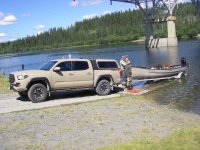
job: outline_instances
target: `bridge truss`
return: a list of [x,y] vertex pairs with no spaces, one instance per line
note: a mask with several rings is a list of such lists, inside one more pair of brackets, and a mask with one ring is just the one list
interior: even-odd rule
[[[177,46],[177,39],[176,34],[175,23],[176,17],[173,16],[173,10],[180,0],[110,0],[112,5],[112,1],[123,2],[127,3],[131,3],[135,5],[137,7],[143,12],[145,19],[145,45],[147,49],[150,48],[154,47],[169,46]],[[155,23],[167,23],[168,36],[167,38],[159,39],[154,38],[153,29],[153,24]]]
[[[175,23],[176,17],[173,16],[173,11],[179,2],[184,1],[182,0],[110,0],[111,3],[111,5],[113,1],[120,2],[129,3],[133,4],[143,12],[145,19],[145,44],[146,48],[152,47],[163,46],[177,46],[177,39],[176,34]],[[155,39],[154,40],[153,33],[153,23],[166,23],[167,21],[168,35],[168,39],[164,38],[163,41]],[[200,14],[200,0],[191,0],[192,4],[196,7],[198,13]],[[159,43],[157,42],[162,41]],[[164,45],[162,44],[163,42],[164,44]],[[77,0],[72,0],[75,1]]]
[[[146,19],[149,20],[153,19],[154,18],[158,18],[158,16],[163,18],[163,17],[167,18],[167,16],[171,16],[173,15],[173,11],[176,6],[177,6],[178,2],[180,2],[183,0],[110,0],[111,4],[112,4],[113,1],[128,3],[132,3],[133,4],[143,12]],[[194,5],[199,13],[200,13],[200,0],[191,0]],[[156,14],[157,16],[154,15]]]

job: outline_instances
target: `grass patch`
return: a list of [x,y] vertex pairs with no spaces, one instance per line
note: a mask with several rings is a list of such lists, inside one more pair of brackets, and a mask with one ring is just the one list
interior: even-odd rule
[[25,132],[21,133],[21,136],[27,136],[25,137],[35,138],[36,134],[35,132]]
[[[68,113],[73,112],[73,109],[72,109],[68,107],[63,106],[59,106],[53,107],[54,106],[50,107],[49,107],[41,109],[41,112],[45,114],[46,115],[52,115],[50,116],[55,115],[58,113],[60,114],[64,114]],[[40,110],[39,108],[38,110]]]
[[12,91],[8,89],[9,84],[8,81],[8,77],[6,77],[0,74],[0,94],[7,93],[13,92]]
[[70,108],[66,107],[59,107],[58,110],[59,111],[64,114],[67,113],[74,111]]
[[142,132],[147,134],[151,132],[152,131],[148,128],[142,128],[141,130]]
[[74,128],[68,127],[64,127],[64,130],[67,131],[67,132],[72,130]]
[[25,148],[27,150],[37,150],[35,149],[40,150],[48,150],[47,145],[41,143],[39,144],[27,144]]
[[1,124],[0,127],[0,134],[4,133],[6,131],[7,127],[5,124]]
[[153,149],[151,150],[157,149],[168,150],[175,149],[188,150],[190,149],[195,150],[199,150],[200,146],[200,128],[193,128],[191,129],[184,129],[177,131],[176,131],[171,134],[167,136],[162,139],[148,138],[144,138],[134,139],[133,141],[129,142],[102,148],[98,149],[101,150],[134,150],[138,149],[140,150]]

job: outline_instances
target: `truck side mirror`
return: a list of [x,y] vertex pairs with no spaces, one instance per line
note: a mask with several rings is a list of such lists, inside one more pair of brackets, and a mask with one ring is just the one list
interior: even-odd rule
[[60,67],[56,67],[53,69],[56,73],[57,72],[61,71],[61,68]]

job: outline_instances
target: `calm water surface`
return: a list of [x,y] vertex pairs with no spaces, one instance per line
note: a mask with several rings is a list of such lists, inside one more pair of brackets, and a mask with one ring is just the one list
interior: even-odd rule
[[71,54],[72,58],[106,58],[115,59],[119,61],[122,55],[128,55],[130,60],[133,65],[138,66],[154,66],[158,64],[176,64],[180,63],[181,57],[186,57],[190,65],[188,77],[180,80],[167,80],[149,84],[145,84],[142,88],[152,91],[147,94],[143,95],[148,98],[152,98],[162,105],[170,105],[179,109],[190,111],[200,114],[200,50],[200,41],[195,41],[179,42],[179,47],[174,47],[154,49],[147,51],[143,45],[128,45],[108,47],[102,47],[86,49],[76,49],[56,50],[31,53],[0,55],[0,71],[4,71],[8,75],[10,72],[20,70],[22,64],[24,64],[26,69],[35,69],[39,68],[42,64],[48,61],[53,59],[64,58],[68,58],[68,55]]

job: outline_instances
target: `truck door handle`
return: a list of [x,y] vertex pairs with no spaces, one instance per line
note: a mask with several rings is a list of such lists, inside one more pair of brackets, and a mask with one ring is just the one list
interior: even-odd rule
[[70,77],[71,76],[75,75],[73,73],[69,73]]

